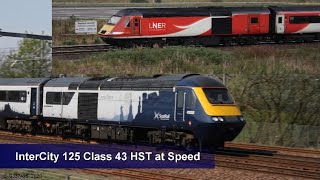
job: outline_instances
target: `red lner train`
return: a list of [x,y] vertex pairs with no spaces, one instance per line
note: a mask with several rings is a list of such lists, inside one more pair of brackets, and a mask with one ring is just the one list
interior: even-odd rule
[[158,45],[199,45],[203,46],[226,45],[249,44],[254,44],[262,42],[274,42],[278,43],[285,42],[310,42],[320,40],[320,6],[296,6],[294,7],[206,7],[184,8],[136,8],[124,9],[119,11],[109,19],[99,32],[99,36],[107,43],[112,45],[124,47],[131,47],[137,45],[151,46]]

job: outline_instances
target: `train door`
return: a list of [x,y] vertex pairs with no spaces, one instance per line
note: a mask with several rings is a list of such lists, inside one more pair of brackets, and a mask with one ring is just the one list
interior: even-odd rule
[[193,116],[195,112],[194,110],[195,106],[195,101],[196,99],[194,94],[192,90],[190,89],[186,89],[182,90],[178,90],[175,94],[176,101],[175,102],[175,121],[182,122],[189,121],[193,119]]
[[36,116],[37,114],[37,88],[31,88],[31,94],[30,109],[30,115],[32,116]]
[[249,21],[248,29],[248,33],[253,34],[259,34],[260,32],[260,26],[259,15],[249,15],[248,19],[249,17],[248,23]]
[[283,34],[285,30],[285,16],[283,15],[277,14],[276,17],[276,33],[279,34]]
[[140,35],[141,33],[141,18],[139,17],[135,17],[134,19],[133,17],[132,30],[132,35]]

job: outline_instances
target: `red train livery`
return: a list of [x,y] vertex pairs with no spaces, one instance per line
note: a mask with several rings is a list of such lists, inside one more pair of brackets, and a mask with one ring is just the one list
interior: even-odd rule
[[99,36],[108,44],[119,46],[126,46],[143,45],[152,46],[156,44],[161,46],[166,44],[169,45],[197,45],[210,46],[223,44],[225,45],[248,44],[254,44],[260,42],[312,41],[320,39],[320,6],[302,6],[300,7],[207,7],[185,8],[133,8],[121,10],[111,17],[99,32]]

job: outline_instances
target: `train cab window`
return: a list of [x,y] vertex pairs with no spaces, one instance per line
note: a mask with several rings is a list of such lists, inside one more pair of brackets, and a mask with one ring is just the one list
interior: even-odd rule
[[195,106],[196,99],[194,93],[191,91],[187,91],[186,98],[186,107],[189,108],[194,108]]
[[226,89],[204,88],[203,90],[208,100],[211,104],[234,104],[234,103],[231,97]]
[[120,21],[121,17],[119,16],[113,16],[108,20],[107,24],[111,25],[115,25]]
[[6,91],[0,91],[0,101],[6,101]]
[[256,17],[252,17],[251,20],[251,24],[257,24],[258,22],[258,18]]
[[130,27],[130,18],[127,18],[125,22],[125,27]]
[[63,92],[63,105],[68,105],[70,102],[74,94],[74,92]]
[[61,104],[62,92],[47,92],[46,95],[46,104],[50,104],[55,105]]
[[7,94],[7,101],[10,102],[26,102],[26,91],[8,91]]

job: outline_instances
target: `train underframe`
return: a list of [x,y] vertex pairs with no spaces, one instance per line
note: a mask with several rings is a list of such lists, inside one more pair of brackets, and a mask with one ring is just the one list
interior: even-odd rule
[[[55,120],[43,120],[34,118],[36,119],[0,119],[0,128],[4,130],[8,130],[14,133],[27,133],[36,134],[57,135],[66,138],[80,138],[87,142],[91,139],[96,140],[100,140],[104,142],[110,142],[139,143],[145,143],[154,145],[158,144],[169,145],[173,145],[178,147],[182,147],[189,151],[196,150],[200,150],[203,148],[201,139],[197,138],[191,131],[178,131],[174,129],[168,129],[164,128],[160,129],[151,128],[135,127],[113,124],[97,124],[85,122],[77,122],[69,120],[63,120],[59,121]],[[224,147],[224,139],[223,141],[215,142],[210,148]]]
[[300,42],[298,43],[307,42],[312,42],[320,40],[320,33],[315,33],[311,34],[284,34],[262,35],[234,35],[212,36],[206,36],[188,37],[164,38],[166,37],[160,38],[144,38],[124,39],[120,39],[101,37],[104,42],[108,44],[120,47],[128,48],[135,47],[154,47],[173,46],[177,45],[190,46],[225,46],[248,45],[253,45],[261,43],[285,43]]

